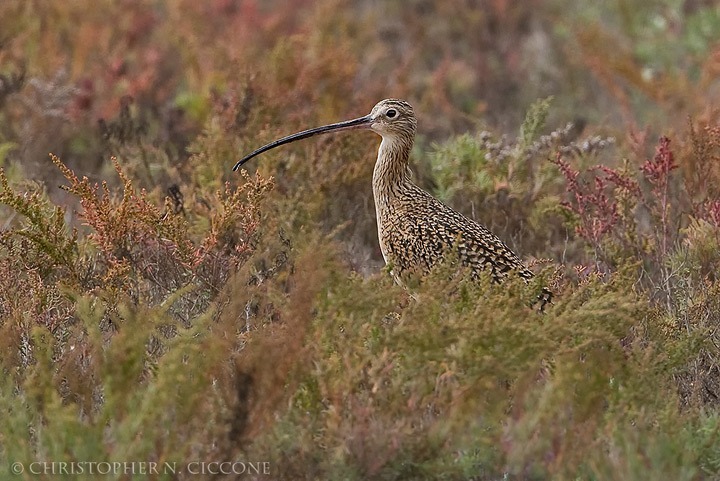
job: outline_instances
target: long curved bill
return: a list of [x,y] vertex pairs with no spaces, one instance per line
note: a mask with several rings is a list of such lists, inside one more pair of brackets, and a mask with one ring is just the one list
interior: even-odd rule
[[340,122],[306,130],[281,138],[261,147],[244,157],[235,164],[232,171],[236,171],[241,166],[254,157],[274,148],[285,144],[310,137],[319,134],[347,130],[369,128],[372,123],[372,117],[368,115],[356,119]]

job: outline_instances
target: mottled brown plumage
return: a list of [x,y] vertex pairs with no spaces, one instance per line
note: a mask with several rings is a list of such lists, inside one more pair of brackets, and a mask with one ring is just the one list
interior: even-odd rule
[[[533,273],[523,265],[517,255],[495,235],[482,225],[450,208],[420,188],[412,182],[409,166],[409,156],[414,142],[417,124],[412,106],[403,100],[387,99],[378,103],[368,115],[357,119],[307,130],[278,140],[256,150],[242,159],[235,165],[234,170],[253,157],[277,146],[325,132],[363,128],[370,129],[382,136],[373,175],[373,189],[380,246],[385,261],[392,266],[395,277],[399,280],[409,271],[425,272],[439,262],[453,248],[460,262],[468,267],[475,276],[487,269],[497,282],[513,271],[526,280],[533,278]],[[542,297],[543,304],[549,300],[550,292],[545,290]]]

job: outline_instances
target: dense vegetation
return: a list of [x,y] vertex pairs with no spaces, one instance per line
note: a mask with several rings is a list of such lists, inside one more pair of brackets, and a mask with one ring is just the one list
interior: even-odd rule
[[[198,479],[691,480],[720,479],[720,49],[720,7],[703,0],[560,1],[409,1],[81,0],[70,2],[3,0],[0,4],[0,469],[1,479],[87,479],[76,474],[30,472],[31,462],[175,462],[178,471],[134,475],[116,470],[97,479]],[[372,133],[339,134],[293,144],[254,160],[242,174],[230,170],[239,156],[272,139],[308,127],[366,114],[378,99],[402,97],[414,104],[420,123],[413,164],[417,183],[497,233],[538,273],[537,284],[473,282],[441,265],[410,292],[394,284],[384,268],[377,241],[370,180],[378,138]],[[190,462],[268,463],[270,473],[191,474]],[[533,294],[543,282],[555,291],[555,302],[542,315],[531,307]]]

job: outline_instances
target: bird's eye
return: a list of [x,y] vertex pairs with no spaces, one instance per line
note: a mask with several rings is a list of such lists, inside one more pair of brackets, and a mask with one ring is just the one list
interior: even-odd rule
[[397,113],[398,112],[394,109],[390,109],[386,112],[386,116],[389,118],[393,118],[396,117]]

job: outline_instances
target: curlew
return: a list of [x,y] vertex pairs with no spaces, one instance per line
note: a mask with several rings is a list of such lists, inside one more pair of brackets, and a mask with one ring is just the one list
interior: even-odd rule
[[[413,183],[409,163],[410,154],[415,138],[417,123],[412,106],[403,100],[387,99],[378,102],[367,116],[302,131],[274,141],[250,153],[235,164],[234,171],[255,156],[279,146],[319,134],[355,129],[370,129],[382,137],[373,173],[372,183],[380,248],[386,263],[390,265],[394,277],[400,283],[404,274],[414,271],[426,272],[441,260],[450,250],[454,250],[460,262],[471,270],[473,277],[488,269],[494,281],[499,282],[512,271],[528,282],[534,275],[507,245],[484,226],[447,206]],[[550,300],[551,292],[544,288],[540,298],[541,308]]]

